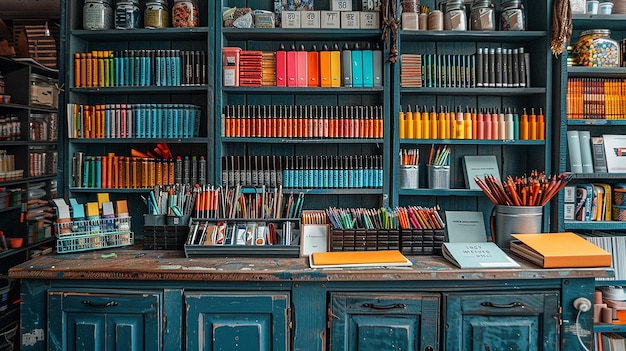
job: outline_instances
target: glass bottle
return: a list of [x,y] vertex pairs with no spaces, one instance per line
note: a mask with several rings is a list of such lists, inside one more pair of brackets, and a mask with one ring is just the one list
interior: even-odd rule
[[134,29],[141,28],[141,22],[142,18],[141,13],[138,6],[140,0],[118,0],[116,4],[115,15],[115,29]]
[[145,28],[165,28],[169,27],[169,9],[167,5],[167,0],[159,0],[155,1],[150,1],[146,2],[146,7],[144,13],[144,24]]
[[111,4],[111,0],[85,0],[83,8],[83,28],[91,30],[102,30],[111,29],[113,26],[113,10]]

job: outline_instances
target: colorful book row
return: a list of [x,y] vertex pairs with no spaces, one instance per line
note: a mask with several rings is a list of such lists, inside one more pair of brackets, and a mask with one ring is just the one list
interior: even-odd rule
[[74,54],[74,87],[79,88],[136,86],[183,86],[206,85],[208,80],[206,51],[166,50],[140,49],[142,50],[124,50],[120,51],[106,50],[94,51]]
[[568,78],[566,97],[567,119],[614,119],[622,120],[626,118],[626,99],[622,99],[626,92],[626,79],[586,78]]
[[187,104],[111,104],[93,105],[67,104],[68,128],[68,137],[73,138],[190,138],[199,136],[201,112],[200,106]]

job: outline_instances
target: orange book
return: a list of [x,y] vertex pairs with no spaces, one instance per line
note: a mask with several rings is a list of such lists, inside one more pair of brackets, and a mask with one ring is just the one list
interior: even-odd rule
[[331,53],[325,45],[324,50],[322,50],[319,55],[320,75],[320,83],[321,87],[331,87],[332,82],[331,73]]
[[348,252],[344,251],[336,252],[314,252],[309,256],[310,266],[314,268],[343,267],[386,266],[411,266],[412,262],[405,257],[399,250],[380,250],[378,251],[354,251]]
[[517,240],[511,240],[510,247],[510,253],[536,264],[541,267],[546,268],[565,268],[588,267],[610,267],[612,262],[612,257],[610,253],[572,232],[563,232],[561,233],[517,234],[510,235]]

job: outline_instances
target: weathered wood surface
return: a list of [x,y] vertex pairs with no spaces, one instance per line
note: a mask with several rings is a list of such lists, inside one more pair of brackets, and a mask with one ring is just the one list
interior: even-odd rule
[[[185,258],[183,251],[170,251],[144,250],[133,248],[119,248],[78,253],[44,255],[14,267],[9,272],[10,277],[21,279],[119,280],[201,280],[224,281],[273,281],[277,282],[300,281],[368,281],[425,280],[554,279],[601,277],[612,276],[612,270],[608,268],[566,269],[542,269],[529,263],[519,260],[522,267],[518,269],[459,269],[453,266],[441,256],[410,256],[413,267],[386,267],[330,269],[310,269],[306,258],[245,258],[239,257]],[[116,253],[115,257],[103,258],[112,253]]]

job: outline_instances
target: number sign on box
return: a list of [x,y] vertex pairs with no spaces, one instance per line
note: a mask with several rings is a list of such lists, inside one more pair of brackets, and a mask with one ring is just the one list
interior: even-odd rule
[[334,11],[352,11],[352,1],[350,0],[333,0],[331,4],[331,10]]

